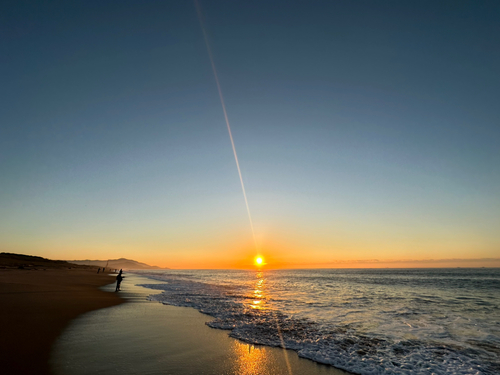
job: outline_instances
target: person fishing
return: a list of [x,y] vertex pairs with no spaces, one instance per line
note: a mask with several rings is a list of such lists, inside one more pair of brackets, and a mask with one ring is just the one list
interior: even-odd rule
[[115,292],[116,292],[120,291],[120,287],[122,280],[126,277],[122,275],[122,269],[121,269],[118,274],[116,278],[117,283]]

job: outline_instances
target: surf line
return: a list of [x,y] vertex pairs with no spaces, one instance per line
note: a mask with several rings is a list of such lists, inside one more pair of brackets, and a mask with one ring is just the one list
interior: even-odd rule
[[[256,252],[258,250],[253,223],[243,180],[240,167],[234,142],[223,96],[212,52],[203,20],[201,9],[198,0],[194,0],[195,5],[198,17],[203,34],[212,69],[217,86],[219,96],[225,120],[230,139],[237,168],[244,198],[250,223],[253,238]],[[276,323],[278,335],[284,355],[285,360],[289,374],[292,375],[292,371],[288,357],[278,318],[275,312],[273,313]]]
[[225,103],[220,84],[214,60],[207,33],[204,25],[203,20],[201,9],[198,0],[194,0],[197,12],[198,17],[203,34],[214,77],[215,79],[222,108],[226,124],[230,139],[235,160],[238,172],[242,190],[248,215],[255,248],[258,252],[258,248],[252,218],[249,206],[245,188],[239,163],[234,141],[232,134],[229,120],[227,114]]

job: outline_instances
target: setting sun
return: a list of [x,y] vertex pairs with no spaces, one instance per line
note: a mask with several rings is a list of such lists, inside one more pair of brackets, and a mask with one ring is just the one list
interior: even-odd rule
[[263,258],[259,256],[260,257],[256,257],[255,260],[255,264],[259,266],[264,264],[264,262]]

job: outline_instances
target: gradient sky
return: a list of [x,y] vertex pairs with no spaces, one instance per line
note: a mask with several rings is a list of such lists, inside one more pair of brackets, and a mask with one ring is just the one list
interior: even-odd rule
[[195,5],[190,1],[14,1],[2,2],[0,14],[0,101],[0,250],[59,259],[103,259],[125,257],[161,266],[180,268],[249,267],[256,252],[264,255],[269,267],[297,267],[450,265],[500,266],[500,1],[200,1],[241,166],[258,245],[255,249],[231,146]]

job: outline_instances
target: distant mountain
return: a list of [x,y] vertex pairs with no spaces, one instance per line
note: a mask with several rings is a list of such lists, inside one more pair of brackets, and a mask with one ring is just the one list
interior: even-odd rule
[[156,266],[151,266],[147,264],[124,258],[109,260],[68,260],[69,263],[80,265],[90,265],[109,268],[114,269],[162,269]]

